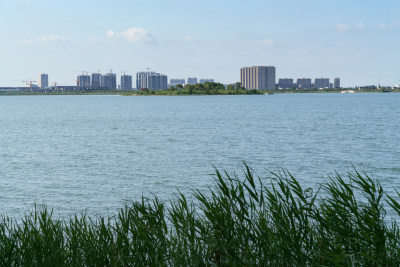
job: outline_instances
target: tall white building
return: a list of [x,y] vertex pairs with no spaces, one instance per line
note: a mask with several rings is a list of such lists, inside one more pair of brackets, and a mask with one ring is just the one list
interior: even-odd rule
[[293,79],[291,78],[280,78],[278,81],[278,87],[284,89],[289,89],[294,87]]
[[77,78],[77,86],[82,88],[86,88],[86,89],[90,87],[90,76],[87,74],[81,74],[83,75],[78,75]]
[[335,79],[334,77],[333,87],[336,88],[340,88],[340,78],[336,77]]
[[329,88],[329,83],[330,85],[329,78],[315,78],[315,88],[318,89]]
[[275,89],[276,73],[276,68],[273,66],[255,66],[251,67],[244,67],[240,69],[240,81],[242,85],[245,89],[250,89],[265,90]]
[[185,85],[185,79],[170,79],[170,85],[172,86],[176,86],[178,84]]
[[121,77],[121,84],[120,89],[125,90],[132,90],[132,76],[130,75],[123,74]]
[[187,77],[187,84],[193,84],[191,85],[197,84],[197,78],[193,77],[189,77],[188,79]]
[[117,89],[116,80],[116,74],[112,73],[108,73],[104,75],[103,74],[101,84],[104,89],[113,90]]
[[41,74],[40,73],[38,80],[38,86],[42,89],[48,88],[48,74],[43,74],[45,73]]
[[91,78],[91,88],[94,89],[99,89],[101,87],[101,83],[102,75],[99,73],[92,73]]
[[311,78],[298,78],[296,82],[297,88],[302,89],[311,89],[312,87],[312,82]]
[[138,72],[136,76],[136,89],[139,90],[143,89],[158,90],[167,89],[168,87],[168,82],[167,75],[159,74],[161,73],[149,72]]
[[200,79],[200,83],[203,84],[206,82],[214,82],[214,79],[209,79],[205,78],[207,79]]

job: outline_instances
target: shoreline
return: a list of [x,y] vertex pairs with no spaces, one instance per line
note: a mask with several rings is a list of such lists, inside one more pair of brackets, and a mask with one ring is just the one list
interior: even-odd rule
[[[131,96],[191,96],[232,95],[262,95],[285,94],[314,94],[337,93],[339,94],[348,90],[332,91],[260,91],[248,93],[244,92],[237,93],[235,92],[228,92],[206,93],[201,93],[203,92],[189,94],[187,93],[172,93],[168,91],[156,91],[144,93],[145,92],[129,91],[114,91],[100,91],[96,92],[88,91],[82,91],[52,92],[0,92],[0,96],[56,96],[87,95],[108,95]],[[399,93],[400,90],[395,90],[386,92],[376,91],[357,91],[351,93]],[[349,92],[345,92],[345,94],[350,94]]]

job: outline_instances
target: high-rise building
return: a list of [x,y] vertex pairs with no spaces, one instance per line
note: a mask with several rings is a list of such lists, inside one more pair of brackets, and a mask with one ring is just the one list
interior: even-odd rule
[[204,78],[206,79],[200,79],[199,83],[203,84],[207,82],[214,82],[214,79],[208,78]]
[[178,84],[184,85],[185,83],[185,79],[170,79],[170,85],[172,86],[176,86]]
[[82,75],[77,76],[77,86],[83,88],[89,88],[90,86],[90,77],[91,76],[87,75],[82,74]]
[[146,88],[147,88],[147,82],[146,84],[147,78],[146,79],[148,72],[138,72],[136,75],[136,90],[140,90]]
[[214,79],[207,78],[209,79],[205,78],[207,79],[200,79],[199,83],[204,84],[206,82],[214,82]]
[[315,87],[316,89],[329,88],[329,78],[315,78]]
[[311,89],[312,87],[312,83],[311,78],[298,78],[296,82],[297,88],[302,89]]
[[162,74],[156,73],[155,74],[147,76],[147,81],[148,89],[154,90],[158,90],[167,89],[168,87],[168,83],[167,76]]
[[151,72],[138,72],[136,76],[136,86],[137,90],[144,89],[146,88],[152,90],[158,90],[167,89],[168,87],[168,81],[167,76],[159,73]]
[[242,85],[245,89],[249,89],[266,90],[275,89],[276,72],[276,68],[273,66],[255,66],[251,67],[244,67],[240,69],[240,81]]
[[193,84],[191,85],[197,84],[197,78],[193,77],[189,77],[188,79],[187,77],[187,84]]
[[289,78],[282,78],[278,80],[278,88],[287,89],[293,88],[294,86],[293,79]]
[[101,81],[102,75],[99,73],[92,73],[91,78],[91,85],[92,89],[99,89],[101,86]]
[[334,88],[340,88],[340,78],[336,77],[335,79],[334,77],[334,81],[333,84]]
[[42,73],[44,74],[40,74],[38,80],[38,87],[40,87],[42,89],[48,88],[48,74]]
[[102,88],[110,90],[115,90],[117,88],[116,81],[116,74],[112,73],[109,73],[102,76],[102,80],[101,84]]
[[121,82],[120,89],[123,90],[132,90],[132,76],[130,75],[123,74],[121,77]]

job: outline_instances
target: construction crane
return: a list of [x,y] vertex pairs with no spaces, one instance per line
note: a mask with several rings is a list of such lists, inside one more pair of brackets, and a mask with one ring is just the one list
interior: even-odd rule
[[134,71],[129,71],[123,70],[125,71],[121,71],[121,72],[122,75],[126,75],[128,72],[128,74],[133,72]]
[[30,91],[32,91],[32,86],[34,82],[35,82],[37,81],[28,80],[24,80],[26,81],[21,81],[26,84],[27,88],[29,88]]
[[82,73],[82,75],[86,75],[84,74],[89,75],[89,72],[84,70],[80,70],[82,71],[72,71],[75,73]]
[[151,72],[149,71],[153,68],[148,67],[146,68],[140,68],[142,69],[146,69],[148,73],[149,72]]
[[97,70],[99,71],[96,73],[101,74],[101,70]]
[[[77,82],[77,86],[81,86],[80,77],[81,76],[89,76],[89,72],[87,71],[81,70],[83,71],[73,71],[76,72],[81,72],[82,74],[77,76],[77,80],[75,81]],[[89,87],[88,86],[90,85],[87,80],[83,86]]]

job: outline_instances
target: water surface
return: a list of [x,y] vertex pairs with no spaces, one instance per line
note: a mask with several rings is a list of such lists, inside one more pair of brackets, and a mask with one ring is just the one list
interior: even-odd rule
[[379,178],[387,191],[400,190],[400,93],[384,94],[278,94],[267,96],[192,96],[172,97],[164,96],[142,97],[100,96],[18,96],[0,97],[0,212],[13,216],[23,214],[35,202],[45,202],[56,209],[56,213],[67,214],[73,211],[87,210],[89,214],[111,213],[122,206],[124,199],[137,199],[143,194],[154,193],[165,199],[172,198],[177,189],[188,193],[192,188],[205,189],[212,184],[213,166],[240,173],[242,161],[247,161],[261,176],[266,176],[266,170],[276,170],[278,166],[286,167],[306,185],[315,186],[335,171],[345,173],[354,166],[363,168],[375,178]]

